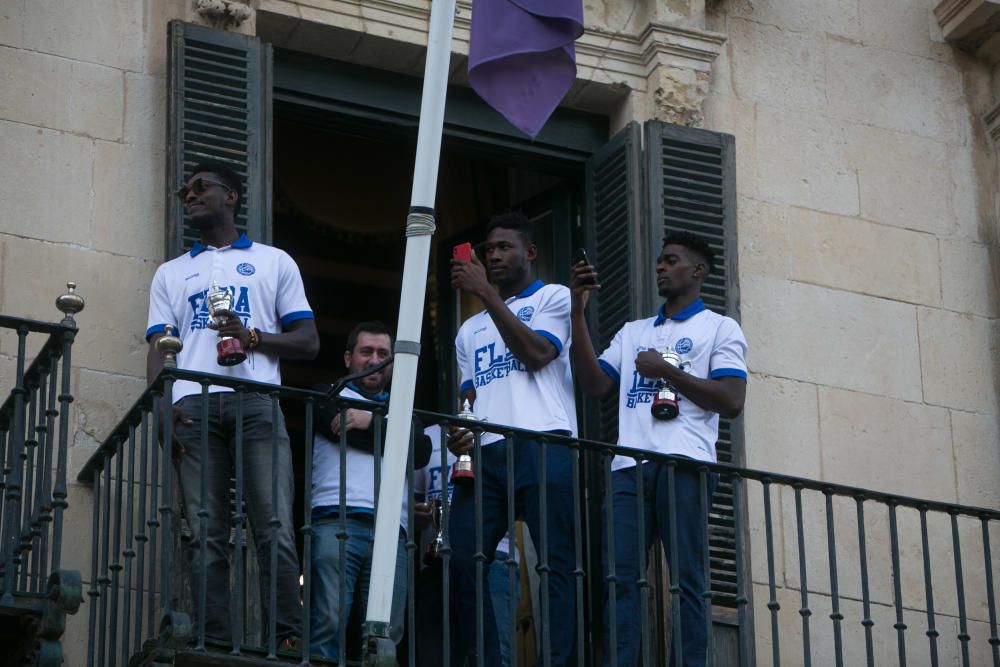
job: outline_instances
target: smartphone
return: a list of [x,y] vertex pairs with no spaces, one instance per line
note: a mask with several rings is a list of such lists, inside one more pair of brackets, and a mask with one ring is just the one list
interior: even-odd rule
[[[577,251],[572,262],[574,267],[581,262],[587,265],[593,266],[584,247],[580,247]],[[596,284],[596,279],[592,278],[589,278],[580,283],[586,285],[592,285]]]
[[468,242],[454,246],[452,258],[456,260],[468,263],[472,261],[472,248],[470,243]]

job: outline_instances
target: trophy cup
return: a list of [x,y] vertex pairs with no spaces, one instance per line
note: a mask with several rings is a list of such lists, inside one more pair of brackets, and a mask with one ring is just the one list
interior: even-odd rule
[[[471,454],[467,452],[460,455],[452,467],[452,473],[450,478],[452,482],[463,482],[472,481],[475,475],[473,461]],[[466,399],[463,403],[462,409],[456,416],[460,418],[470,420],[477,420],[471,409],[470,402]]]
[[[233,291],[229,288],[222,289],[217,283],[213,282],[212,286],[206,296],[209,312],[213,325],[222,326],[233,313],[231,311],[234,295]],[[218,355],[217,360],[218,364],[224,366],[234,366],[244,361],[247,355],[239,338],[228,336],[222,336],[217,344]]]
[[431,501],[431,517],[433,525],[438,529],[435,538],[428,545],[423,556],[423,560],[426,565],[430,565],[443,556],[444,542],[442,531],[443,513],[443,498],[436,498]]
[[[652,400],[651,411],[653,417],[660,420],[670,420],[676,418],[679,414],[679,399],[676,389],[668,382],[664,381],[663,387],[657,391]],[[679,355],[669,347],[662,355],[663,360],[672,366],[679,368],[681,364]]]

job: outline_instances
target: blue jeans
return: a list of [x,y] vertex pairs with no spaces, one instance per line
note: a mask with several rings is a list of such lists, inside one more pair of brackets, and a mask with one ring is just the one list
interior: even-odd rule
[[[283,416],[279,410],[274,424],[271,397],[248,392],[243,398],[242,425],[236,421],[238,395],[232,391],[208,394],[207,451],[203,452],[201,446],[202,399],[200,395],[185,397],[176,403],[184,417],[193,423],[175,422],[175,437],[185,450],[174,454],[186,516],[193,534],[189,554],[193,572],[193,590],[197,602],[199,574],[203,566],[207,571],[205,636],[224,641],[231,641],[230,602],[230,478],[235,475],[235,434],[238,427],[243,429],[243,465],[244,495],[257,552],[265,614],[264,637],[268,634],[271,544],[277,542],[276,634],[279,638],[301,634],[300,571],[294,537],[292,510],[294,487],[290,447]],[[207,535],[203,564],[200,541],[201,523],[199,516],[203,501],[207,512],[205,520]],[[202,475],[207,483],[204,500],[201,493]],[[273,514],[280,524],[273,528],[269,525]]]
[[[353,604],[357,602],[362,610],[367,609],[374,540],[374,518],[361,518],[348,516],[344,522],[345,533],[341,533],[341,523],[338,518],[323,520],[313,524],[312,556],[311,560],[312,584],[310,619],[311,626],[310,653],[331,660],[339,660],[341,651],[340,638],[341,627],[348,622]],[[397,645],[402,638],[408,581],[407,555],[402,530],[397,544],[395,576],[390,621],[390,637]],[[341,577],[343,577],[343,608],[341,604]],[[340,533],[345,539],[337,539]]]
[[[539,570],[548,567],[548,619],[542,613],[541,628],[548,628],[553,667],[560,667],[571,662],[574,650],[576,607],[574,582],[575,554],[572,499],[572,453],[569,448],[556,445],[546,446],[547,535],[542,536],[539,507],[540,493],[539,482],[540,444],[533,440],[514,440],[514,469],[515,514],[526,522],[539,554]],[[474,657],[477,651],[476,564],[476,531],[474,484],[456,484],[452,499],[449,530],[451,546],[453,664],[459,664],[467,656]],[[482,479],[482,549],[488,555],[483,580],[484,606],[483,645],[484,664],[500,665],[500,650],[489,586],[485,580],[496,546],[507,531],[507,497],[506,440],[482,447],[480,468],[476,472]],[[541,556],[543,542],[548,549],[548,562],[543,562]]]
[[[705,664],[707,639],[706,626],[708,607],[702,596],[705,589],[704,556],[706,546],[704,538],[705,519],[701,512],[700,477],[698,471],[676,467],[674,473],[676,530],[678,562],[671,562],[669,509],[670,497],[667,480],[668,465],[664,463],[648,462],[642,465],[644,495],[642,499],[645,536],[638,535],[636,466],[612,472],[615,571],[616,577],[615,603],[617,644],[617,663],[619,667],[630,667],[640,664],[642,646],[639,581],[646,574],[638,569],[640,548],[647,554],[655,536],[662,542],[672,576],[676,575],[680,588],[680,628],[674,627],[673,641],[682,641],[682,663],[684,667],[700,667]],[[707,477],[709,501],[719,478],[713,473]],[[604,627],[610,628],[610,600],[605,600]],[[604,665],[610,664],[610,649],[606,643]],[[670,666],[675,667],[674,653],[671,649]]]
[[[512,649],[516,648],[511,641],[511,635],[516,619],[516,612],[513,617],[510,612],[510,604],[511,600],[509,586],[508,561],[513,559],[511,555],[499,550],[494,553],[494,559],[487,574],[487,579],[497,628],[500,657],[500,667],[510,667],[514,662]],[[513,600],[515,611],[518,606],[520,597],[519,592],[519,577],[517,569],[514,569],[514,595]]]

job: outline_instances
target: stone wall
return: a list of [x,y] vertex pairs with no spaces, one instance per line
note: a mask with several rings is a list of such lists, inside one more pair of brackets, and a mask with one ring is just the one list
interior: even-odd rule
[[[735,134],[737,147],[740,274],[743,323],[750,345],[751,382],[745,420],[747,466],[919,497],[1000,508],[1000,443],[998,397],[1000,270],[996,154],[981,117],[992,107],[989,65],[944,42],[930,0],[790,3],[765,0],[721,0],[711,4],[706,26],[728,38],[714,69],[705,108],[705,127]],[[799,576],[792,494],[788,489],[774,499],[782,657],[802,656],[798,591]],[[855,507],[849,502],[835,506],[844,612],[849,664],[864,663]],[[873,591],[877,659],[896,663],[886,510],[868,505],[868,557],[880,587]],[[832,655],[825,510],[820,502],[805,505],[809,583],[813,591],[814,655]],[[926,619],[913,611],[925,609],[918,513],[901,512],[904,600],[909,612],[909,656],[920,665],[927,661]],[[953,555],[949,525],[932,525],[931,546],[942,657],[958,655]],[[757,648],[770,661],[770,624],[763,528],[757,524],[752,531]],[[986,658],[984,584],[966,582],[966,595],[978,595],[973,625],[973,665]],[[975,525],[961,524],[966,573],[982,577],[982,544]],[[759,487],[751,486],[751,512],[762,515]]]
[[[12,0],[0,6],[0,146],[4,146],[0,174],[0,312],[50,321],[59,320],[53,303],[69,279],[77,282],[87,306],[77,319],[80,329],[73,351],[72,414],[75,428],[70,437],[70,503],[65,520],[63,566],[90,576],[91,493],[74,482],[78,470],[145,387],[145,326],[149,281],[163,254],[166,21],[185,16],[185,3],[178,0],[134,0],[67,2],[52,0]],[[65,643],[68,664],[83,664],[88,607],[85,603],[77,615],[69,617]],[[13,339],[0,338],[0,368],[7,369],[16,350]]]
[[[752,391],[746,417],[748,465],[810,473],[823,479],[993,507],[1000,506],[1000,486],[958,472],[977,441],[984,474],[1000,470],[995,421],[998,413],[997,322],[1000,292],[995,153],[979,117],[990,108],[989,68],[942,41],[929,1],[784,3],[737,1],[715,3],[708,25],[729,38],[714,71],[706,108],[706,127],[737,135],[740,274],[744,327],[751,342]],[[892,473],[895,463],[923,453],[940,453],[922,465],[946,467],[920,479]],[[938,432],[936,445],[919,436]],[[935,425],[931,433],[917,426],[924,421]]]

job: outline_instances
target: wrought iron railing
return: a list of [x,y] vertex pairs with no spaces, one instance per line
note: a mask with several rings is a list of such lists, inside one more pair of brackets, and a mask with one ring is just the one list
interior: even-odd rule
[[[77,330],[73,316],[83,308],[83,301],[75,292],[75,284],[68,283],[69,292],[55,301],[66,317],[58,324],[0,315],[0,330],[12,333],[17,343],[12,388],[0,407],[0,520],[0,613],[9,618],[32,613],[39,618],[19,629],[34,627],[40,637],[21,637],[28,645],[6,648],[8,655],[33,664],[60,664],[62,655],[60,643],[65,613],[74,613],[82,598],[79,573],[61,570],[64,513],[67,507],[67,443],[70,424],[69,406],[73,399],[70,389],[71,349]],[[29,352],[33,347],[39,350],[29,362]]]
[[[709,665],[791,664],[858,665],[921,663],[1000,666],[993,555],[997,548],[999,511],[907,497],[729,465],[704,463],[553,434],[519,430],[432,413],[417,413],[425,425],[459,425],[475,431],[474,467],[480,466],[484,433],[499,433],[507,443],[507,471],[513,469],[515,439],[536,439],[540,444],[540,502],[572,504],[575,562],[571,576],[577,601],[575,618],[551,619],[553,623],[574,624],[576,665],[618,664],[613,650],[616,621],[612,607],[608,623],[583,602],[613,597],[619,581],[610,544],[615,543],[610,459],[616,454],[663,465],[667,498],[676,499],[675,477],[683,470],[696,473],[701,502],[684,508],[670,501],[671,513],[694,512],[712,541],[714,517],[707,495],[716,474],[733,485],[736,523],[736,636],[729,654],[710,615],[705,620]],[[344,421],[349,406],[384,414],[385,407],[316,393],[167,368],[136,402],[78,476],[92,485],[94,499],[88,666],[125,665],[137,654],[154,654],[159,661],[170,661],[177,651],[216,651],[264,659],[282,657],[302,665],[322,662],[309,656],[311,599],[315,582],[308,566],[303,569],[301,597],[304,622],[300,645],[283,653],[272,628],[254,627],[242,606],[233,609],[233,637],[223,646],[205,637],[205,577],[200,579],[185,602],[175,546],[180,534],[171,463],[172,421],[159,418],[177,379],[199,382],[206,402],[209,384],[269,396],[275,411],[294,400],[303,406],[302,436],[291,444],[303,453],[302,485],[297,491],[306,510],[300,530],[302,562],[310,564],[314,529],[311,519],[312,446],[318,407],[332,401]],[[661,665],[672,654],[679,659],[683,642],[663,640],[670,627],[675,636],[683,637],[678,577],[671,571],[664,582],[655,575],[655,561],[678,562],[677,541],[668,536],[662,549],[641,550],[639,581],[641,613],[632,621],[641,627],[640,663]],[[442,605],[438,637],[413,632],[418,602],[414,587],[409,587],[406,619],[410,630],[400,649],[405,664],[416,665],[420,641],[440,641],[442,665],[460,664],[451,651],[455,611],[450,606],[452,581],[446,576],[440,580]],[[549,448],[568,448],[572,461],[572,497],[546,497],[544,452]],[[549,608],[545,521],[539,535],[533,537],[539,592],[535,618]],[[239,466],[235,467],[235,502],[229,517],[235,546],[243,543],[246,517],[241,508],[245,482]],[[405,543],[410,571],[416,571],[421,557],[411,497]],[[438,554],[447,573],[450,561],[449,504],[443,503]],[[248,563],[240,548],[232,549],[235,589],[248,591]],[[475,567],[482,576],[492,556],[477,530]],[[263,596],[270,601],[265,618],[276,618],[274,583],[269,596],[249,595],[247,609],[257,609]],[[189,528],[197,534],[205,508],[186,508]],[[476,521],[482,518],[482,483],[475,477]],[[488,595],[481,575],[474,593],[480,610]],[[540,622],[538,646],[548,647],[550,623]],[[486,615],[476,613],[476,639],[482,645]],[[515,504],[509,501],[506,519],[511,534],[515,532]],[[514,591],[517,566],[507,561],[508,590]],[[708,581],[710,550],[697,554]],[[347,539],[342,491],[339,540]],[[234,445],[236,462],[241,461],[242,436],[237,434]],[[441,469],[448,468],[447,452],[442,441],[439,452]],[[640,502],[635,519],[641,531],[646,519]],[[381,462],[376,447],[373,458],[376,486]],[[345,471],[346,441],[341,436],[341,471]],[[520,641],[515,627],[505,628],[513,643]],[[543,647],[539,664],[550,665],[552,660]],[[373,424],[378,441],[383,423],[377,418]],[[509,613],[514,616],[518,605],[511,596]],[[508,475],[508,494],[513,495],[513,477]],[[488,664],[480,651],[476,664]],[[712,600],[707,585],[701,597]],[[339,664],[351,662],[343,651]]]

